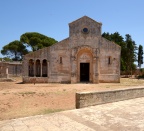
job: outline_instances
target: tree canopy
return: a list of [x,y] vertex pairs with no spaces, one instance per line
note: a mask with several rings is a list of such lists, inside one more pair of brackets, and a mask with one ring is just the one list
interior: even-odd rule
[[128,34],[125,35],[125,40],[118,32],[112,33],[114,34],[105,33],[105,31],[102,35],[102,37],[103,37],[111,41],[112,41],[121,46],[121,71],[125,71],[130,73],[132,70],[136,68],[136,65],[133,63],[137,61],[137,55],[136,50],[137,52],[137,47],[135,43],[132,39],[132,37]]
[[24,45],[18,40],[14,40],[16,41],[13,41],[3,47],[1,51],[2,55],[6,55],[7,57],[12,59],[13,60],[17,61],[22,60],[23,56],[24,55],[28,53],[28,51]]
[[[22,60],[23,56],[24,55],[30,52],[31,51],[35,51],[40,49],[46,47],[50,46],[56,43],[57,41],[55,39],[51,38],[39,33],[35,32],[29,32],[22,34],[20,37],[20,41],[18,40],[13,41],[3,47],[1,51],[1,54],[6,56],[8,56],[4,58],[9,58],[9,59],[17,61]],[[28,47],[32,48],[31,49],[29,52]]]
[[0,61],[4,61],[9,62],[13,60],[7,57],[2,57],[4,58],[0,58]]
[[28,47],[30,47],[32,51],[35,51],[40,49],[46,47],[50,46],[56,43],[57,41],[55,39],[51,38],[39,33],[35,32],[29,32],[22,34],[20,37],[20,41],[25,45]]

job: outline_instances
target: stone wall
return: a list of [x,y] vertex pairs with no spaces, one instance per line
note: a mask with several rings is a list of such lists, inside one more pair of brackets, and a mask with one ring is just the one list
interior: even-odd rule
[[[40,60],[41,67],[42,65],[42,61],[45,59],[47,62],[47,82],[54,83],[70,83],[71,78],[71,74],[70,72],[71,68],[70,55],[69,43],[69,39],[65,39],[65,40],[59,42],[49,47],[47,47],[29,54],[25,55],[23,62],[23,82],[26,83],[31,83],[31,78],[32,80],[34,76],[37,82],[39,82],[43,83],[43,80],[44,82],[46,78],[44,77],[36,77],[36,73],[34,73],[34,75],[32,78],[27,76],[29,76],[29,60],[33,60],[34,62],[34,68],[35,68],[37,59],[38,60]],[[33,69],[35,70],[37,69]],[[37,71],[33,71],[35,72]]]
[[50,64],[49,69],[50,71],[49,82],[55,82],[62,83],[67,82],[65,83],[70,83],[71,76],[70,73],[71,67],[70,54],[71,52],[69,48],[69,39],[65,39],[50,47]]
[[[88,74],[84,73],[90,78],[86,81],[93,83],[106,82],[120,82],[120,54],[121,50],[120,46],[112,42],[107,40],[101,36],[101,28],[102,24],[86,16],[83,17],[69,24],[69,37],[49,47],[47,47],[25,55],[23,62],[23,79],[25,82],[29,82],[29,78],[28,80],[27,77],[35,77],[39,80],[37,77],[43,77],[42,73],[43,71],[43,60],[47,60],[47,76],[48,82],[69,83],[77,83],[82,82],[81,77],[83,73],[84,75],[83,71],[80,71],[82,66],[79,66],[83,64],[88,64]],[[40,72],[38,76],[38,70],[40,70],[41,74]],[[32,59],[32,67],[30,62]],[[42,80],[44,78],[41,78],[41,82]]]
[[83,28],[88,28],[90,33],[89,33],[86,35],[91,37],[96,36],[101,36],[101,29],[102,23],[97,22],[90,18],[86,16],[83,17],[74,21],[69,24],[69,31],[70,31],[69,35],[70,37],[73,36],[79,35],[79,37],[83,37],[87,36],[85,35],[82,33],[81,33]]
[[20,62],[0,62],[0,77],[2,78],[6,78],[10,76],[10,77],[13,76],[21,76],[22,74],[22,63]]
[[76,93],[76,108],[81,108],[85,107],[92,106],[96,105],[101,104],[112,102],[114,102],[124,100],[131,99],[139,97],[144,97],[144,88],[132,88],[130,89],[122,89],[111,91],[94,92],[86,92]]
[[24,77],[23,79],[23,83],[35,83],[33,84],[40,83],[48,83],[48,78],[46,77]]
[[99,82],[120,82],[120,57],[121,47],[112,42],[105,39],[106,38],[101,38],[100,55],[99,54],[100,58],[100,62],[99,71],[100,71]]
[[22,76],[22,63],[17,63],[19,64],[15,63],[9,63],[8,70],[9,76]]
[[8,78],[8,63],[4,62],[0,62],[0,78]]

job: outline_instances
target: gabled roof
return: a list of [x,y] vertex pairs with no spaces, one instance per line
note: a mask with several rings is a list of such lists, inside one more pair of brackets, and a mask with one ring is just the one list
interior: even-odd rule
[[87,16],[84,16],[68,24],[70,25],[78,22],[79,21],[89,19],[92,21],[102,25],[102,23],[100,22],[98,22]]

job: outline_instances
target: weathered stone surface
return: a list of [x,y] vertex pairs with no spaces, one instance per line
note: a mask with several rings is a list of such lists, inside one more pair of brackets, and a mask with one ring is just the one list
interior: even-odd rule
[[102,24],[97,22],[86,16],[85,16],[69,24],[69,33],[70,31],[69,37],[49,47],[33,52],[29,54],[25,55],[23,62],[23,82],[30,82],[32,77],[36,77],[36,81],[43,82],[42,78],[46,82],[72,83],[76,83],[86,81],[93,83],[106,82],[120,82],[120,54],[121,50],[120,46],[112,42],[107,40],[101,36],[101,28]]
[[102,104],[106,103],[119,101],[124,100],[140,97],[144,97],[144,88],[133,88],[129,89],[122,89],[110,91],[94,92],[86,92],[76,93],[76,108],[81,108],[89,106],[93,106],[95,105]]
[[0,78],[9,78],[10,75],[10,77],[13,76],[21,76],[22,74],[22,63],[20,62],[8,62],[0,61]]
[[0,131],[143,131],[144,129],[144,117],[143,119],[144,113],[144,97],[140,98],[134,99],[129,100],[110,103],[84,108],[66,111],[61,112],[52,114],[45,115],[41,115],[28,117],[10,120],[2,121],[0,121]]

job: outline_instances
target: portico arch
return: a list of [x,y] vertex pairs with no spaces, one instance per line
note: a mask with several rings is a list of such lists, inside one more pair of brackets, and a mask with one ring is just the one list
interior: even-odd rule
[[34,69],[36,69],[35,74],[36,72],[36,77],[40,77],[41,75],[41,67],[40,60],[37,59],[36,62],[36,66],[35,64],[36,68]]
[[91,48],[80,48],[82,49],[78,50],[77,57],[77,81],[80,82],[86,81],[88,82],[92,82],[93,80],[93,56]]
[[33,77],[34,75],[34,63],[33,59],[30,59],[29,62],[29,67],[28,65],[29,69],[28,71],[30,71],[28,73],[30,77]]
[[48,68],[47,61],[45,58],[42,62],[42,77],[47,77],[48,76],[47,72]]

